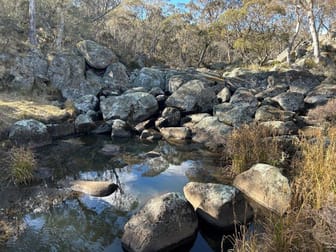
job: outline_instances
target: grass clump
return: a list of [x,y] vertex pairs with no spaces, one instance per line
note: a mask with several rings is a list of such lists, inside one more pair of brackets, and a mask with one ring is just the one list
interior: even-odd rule
[[315,138],[310,139],[303,136],[298,145],[301,156],[296,167],[298,171],[293,182],[293,189],[295,193],[295,203],[299,206],[303,205],[303,206],[307,205],[314,209],[320,209],[330,197],[336,193],[336,166],[335,168],[336,160],[336,128],[330,128],[325,136],[321,130]]
[[[317,131],[314,137],[302,135],[297,143],[297,154],[294,160],[292,167],[296,172],[292,174],[291,183],[291,188],[293,197],[290,208],[284,216],[276,216],[271,214],[267,216],[258,216],[255,221],[260,224],[262,230],[257,233],[250,233],[241,235],[235,238],[235,251],[325,251],[336,251],[336,181],[336,128],[332,127],[325,131],[323,130]],[[259,247],[263,250],[255,249]],[[249,239],[245,238],[249,235]]]
[[10,227],[3,221],[0,221],[0,250],[1,248],[1,247],[5,245],[6,241],[7,242],[11,235],[12,231]]
[[225,150],[225,156],[231,161],[232,165],[232,171],[236,174],[238,174],[249,169],[253,165],[257,163],[266,163],[272,165],[278,165],[281,160],[282,154],[279,142],[275,139],[274,135],[270,129],[266,127],[259,125],[246,125],[234,130],[228,138]]
[[326,104],[318,106],[315,108],[310,110],[307,115],[308,115],[308,117],[319,122],[328,122],[332,124],[336,124],[336,109],[335,111],[336,105],[336,99],[330,99]]
[[28,148],[22,147],[13,147],[10,152],[9,157],[9,161],[10,179],[16,184],[26,184],[30,181],[32,180],[34,171],[36,168],[36,161],[35,156],[32,150]]

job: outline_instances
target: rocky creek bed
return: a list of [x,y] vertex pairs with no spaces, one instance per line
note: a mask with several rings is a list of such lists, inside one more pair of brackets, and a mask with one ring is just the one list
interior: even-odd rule
[[[14,218],[17,226],[16,236],[11,238],[5,247],[5,251],[122,251],[121,240],[125,223],[151,198],[169,192],[179,192],[183,194],[183,188],[189,181],[210,182],[217,182],[224,178],[217,172],[220,165],[219,156],[210,153],[194,144],[180,146],[173,146],[163,141],[153,143],[140,141],[136,139],[112,140],[107,136],[83,136],[83,137],[59,140],[54,144],[36,150],[40,169],[44,173],[40,181],[28,187],[7,189],[1,192],[2,199],[1,208],[7,207],[8,218]],[[89,180],[112,181],[119,184],[121,189],[106,197],[93,197],[86,194],[74,194],[70,189],[69,184],[76,179]],[[205,225],[196,235],[195,241],[191,240],[189,244],[191,251],[219,251],[221,239],[220,232],[210,226]],[[118,151],[107,153],[105,147],[118,146]]]
[[[265,164],[256,164],[247,171],[240,174],[233,181],[223,180],[224,171],[216,155],[204,150],[220,153],[227,144],[227,137],[235,130],[247,124],[259,125],[274,131],[274,137],[283,148],[296,139],[299,132],[315,128],[323,129],[319,122],[309,116],[311,110],[336,98],[335,79],[312,73],[299,67],[264,72],[244,71],[238,68],[222,74],[204,69],[188,69],[182,70],[160,67],[146,67],[139,69],[127,69],[111,50],[92,41],[81,41],[73,51],[56,53],[48,62],[39,51],[32,50],[27,56],[19,57],[10,73],[13,78],[10,88],[27,92],[37,88],[55,90],[61,98],[53,98],[51,103],[65,111],[66,116],[45,120],[36,116],[6,124],[0,135],[13,145],[25,145],[36,149],[39,162],[35,186],[7,189],[3,190],[2,215],[18,225],[17,236],[9,241],[7,249],[14,251],[31,249],[43,251],[82,250],[93,251],[119,251],[122,247],[130,251],[157,251],[183,241],[190,241],[190,237],[198,237],[191,251],[209,251],[219,249],[222,235],[217,229],[214,233],[218,236],[213,242],[207,237],[211,232],[202,232],[202,219],[222,229],[233,223],[233,208],[246,214],[235,215],[242,221],[253,214],[242,195],[269,210],[282,216],[288,208],[291,196],[288,179],[281,174],[281,169]],[[106,194],[106,190],[90,190],[82,180],[112,181],[117,189],[111,196],[96,198],[88,195]],[[290,154],[290,148],[284,148],[284,162]],[[92,135],[88,137],[61,139],[86,134]],[[70,188],[76,189],[86,194],[73,193]],[[176,142],[175,148],[166,142]]]

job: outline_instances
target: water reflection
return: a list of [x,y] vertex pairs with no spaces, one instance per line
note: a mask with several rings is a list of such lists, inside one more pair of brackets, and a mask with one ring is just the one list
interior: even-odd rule
[[[98,198],[83,194],[75,198],[70,198],[51,208],[48,212],[38,213],[31,213],[24,216],[23,220],[26,225],[25,232],[16,240],[11,242],[8,246],[8,251],[121,251],[120,240],[125,222],[150,198],[168,192],[183,192],[183,186],[189,181],[215,181],[211,171],[218,169],[218,157],[208,156],[201,151],[198,146],[183,146],[179,149],[164,142],[154,143],[144,143],[133,140],[112,140],[106,137],[85,137],[73,140],[62,140],[55,145],[42,150],[38,153],[40,165],[44,167],[50,167],[53,171],[56,185],[60,179],[65,180],[79,179],[84,180],[98,180],[109,181],[119,184],[122,190],[106,197]],[[191,251],[213,251],[206,239],[199,232],[196,241]],[[100,151],[107,143],[120,146],[120,152],[111,156],[105,155]],[[154,151],[161,155],[154,160],[146,157],[146,153]]]

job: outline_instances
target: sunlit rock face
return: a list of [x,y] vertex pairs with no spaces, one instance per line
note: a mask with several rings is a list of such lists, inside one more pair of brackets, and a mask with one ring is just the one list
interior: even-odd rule
[[30,120],[22,120],[15,123],[13,125],[10,129],[9,135],[9,139],[16,144],[21,145],[27,145],[33,147],[38,147],[50,144],[52,140],[50,135],[48,132],[46,125],[41,122],[38,121],[33,119],[28,119]]
[[88,194],[92,196],[102,197],[107,196],[111,194],[118,189],[117,185],[113,183],[105,181],[90,181],[78,180],[72,182],[72,187],[70,188],[74,191],[80,192]]
[[248,170],[238,175],[234,180],[233,185],[241,191],[249,198],[254,202],[263,207],[281,215],[284,214],[290,205],[291,197],[291,191],[288,180],[287,178],[283,176],[278,168],[270,165],[260,163],[253,166]]
[[124,228],[124,233],[122,239],[122,243],[124,248],[129,251],[158,251],[175,245],[193,236],[197,229],[198,224],[197,217],[191,205],[185,200],[181,194],[177,193],[168,193],[154,198],[147,202],[145,206],[127,222]]
[[211,183],[207,183],[189,182],[183,189],[185,197],[193,206],[199,216],[207,222],[215,226],[222,228],[229,228],[233,226],[235,222],[238,223],[242,223],[246,220],[252,218],[252,210],[247,203],[240,192],[235,188],[231,186]]
[[85,41],[81,41],[77,44],[77,48],[83,56],[88,64],[92,67],[98,69],[102,69],[106,68],[110,64],[118,62],[118,59],[114,52],[112,51],[108,48],[96,43],[96,42],[88,40],[83,40]]
[[102,113],[105,120],[115,119],[119,119],[133,123],[138,123],[143,121],[149,118],[153,115],[158,112],[158,105],[157,101],[154,96],[144,92],[136,92],[132,93],[127,93],[123,95],[119,96],[112,96],[101,100],[100,105],[100,109]]

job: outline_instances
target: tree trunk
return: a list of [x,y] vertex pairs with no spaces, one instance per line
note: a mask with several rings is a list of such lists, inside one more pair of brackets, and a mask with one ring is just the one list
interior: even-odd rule
[[319,63],[320,59],[320,52],[319,39],[319,35],[318,35],[315,23],[315,17],[313,12],[314,4],[313,0],[307,0],[308,5],[307,12],[309,24],[309,27],[312,38],[313,47],[314,51],[314,55],[316,63]]
[[297,20],[295,32],[290,40],[289,39],[287,50],[287,63],[290,64],[292,63],[292,59],[291,54],[293,47],[295,41],[300,29],[301,25],[301,19],[300,14],[298,10],[298,9],[297,5],[295,8],[296,10]]
[[210,43],[206,43],[204,46],[204,47],[201,52],[198,62],[197,67],[200,67],[203,62],[204,58],[206,54],[206,52],[208,48],[210,45]]
[[29,0],[29,36],[29,41],[33,46],[37,46],[36,29],[36,15],[35,0]]
[[65,22],[64,17],[64,11],[61,5],[57,6],[57,12],[59,20],[57,31],[56,46],[56,48],[59,52],[62,48],[62,46],[64,31],[64,26]]

